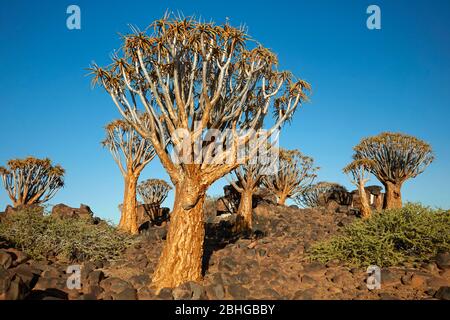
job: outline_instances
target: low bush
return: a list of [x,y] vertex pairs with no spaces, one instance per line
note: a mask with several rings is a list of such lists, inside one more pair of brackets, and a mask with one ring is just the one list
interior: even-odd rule
[[340,234],[329,239],[312,246],[308,253],[310,258],[324,263],[336,259],[349,265],[360,266],[376,265],[382,267],[392,266],[410,262],[421,262],[426,261],[441,251],[450,251],[450,211],[435,209],[412,203],[408,203],[401,209],[394,209],[376,212],[368,220],[357,220],[342,229]]
[[69,218],[62,219],[47,215],[38,214],[31,209],[26,209],[7,216],[3,218],[0,224],[0,237],[7,241],[13,246],[27,253],[34,259],[42,259],[51,256],[55,256],[59,259],[68,261],[103,260],[113,260],[118,257],[123,250],[133,242],[133,238],[127,235],[117,232],[115,228],[105,222],[94,225],[91,221],[83,219]]

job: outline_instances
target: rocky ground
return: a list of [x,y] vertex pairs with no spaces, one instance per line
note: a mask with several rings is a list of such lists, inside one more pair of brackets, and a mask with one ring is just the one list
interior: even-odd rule
[[354,217],[347,213],[322,210],[298,209],[262,204],[255,209],[255,225],[256,237],[252,239],[231,239],[229,218],[215,218],[213,223],[208,224],[204,258],[205,277],[201,283],[186,283],[175,289],[164,289],[157,295],[150,287],[151,277],[163,246],[166,231],[166,227],[153,227],[141,235],[139,242],[126,250],[120,260],[113,262],[87,262],[82,265],[82,286],[80,290],[67,288],[67,265],[56,261],[32,261],[23,252],[0,245],[0,299],[191,299],[450,299],[450,254],[439,254],[434,261],[412,268],[382,268],[381,290],[367,290],[365,269],[349,268],[334,260],[326,265],[306,260],[304,252],[312,243],[336,233],[339,227],[350,222]]

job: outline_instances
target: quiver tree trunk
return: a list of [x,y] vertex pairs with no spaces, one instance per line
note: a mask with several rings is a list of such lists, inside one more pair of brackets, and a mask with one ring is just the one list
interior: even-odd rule
[[133,234],[138,234],[137,215],[137,200],[136,196],[137,182],[137,177],[132,173],[128,173],[124,179],[125,185],[124,192],[124,196],[120,222],[118,228],[122,231]]
[[[202,276],[203,246],[205,233],[203,208],[205,197],[205,190],[198,191],[191,180],[190,182],[179,184],[175,186],[175,198],[173,211],[170,216],[169,226],[165,245],[152,279],[152,284],[159,290],[165,287],[173,288],[188,281],[199,281]],[[186,204],[185,199],[196,199],[189,205]]]
[[401,188],[402,184],[398,183],[386,182],[385,184],[384,182],[385,189],[385,193],[384,200],[383,209],[391,209],[400,208],[402,207]]
[[361,205],[361,214],[363,218],[367,218],[371,216],[371,208],[369,204],[367,196],[364,185],[363,183],[359,183],[358,188],[359,193],[360,197]]
[[241,193],[241,197],[237,215],[236,222],[236,232],[251,233],[252,227],[252,221],[253,201],[252,203],[253,198],[253,194],[250,190],[245,190]]

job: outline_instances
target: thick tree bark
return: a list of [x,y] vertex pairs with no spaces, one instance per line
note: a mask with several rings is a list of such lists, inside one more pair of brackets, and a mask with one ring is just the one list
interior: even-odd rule
[[237,215],[236,224],[238,232],[251,232],[252,228],[252,218],[253,204],[252,200],[253,198],[253,194],[250,190],[245,190],[241,193],[241,197]]
[[[175,198],[173,211],[170,216],[170,220],[166,243],[153,276],[152,283],[158,291],[165,287],[173,288],[188,281],[199,281],[202,277],[203,244],[205,235],[203,207],[205,196],[204,192],[199,191],[195,186],[195,182],[190,182],[181,184],[175,186]],[[194,199],[198,197],[198,201],[194,201],[191,208],[182,207],[186,199]]]
[[118,228],[122,231],[133,234],[138,234],[137,215],[137,201],[136,194],[137,182],[138,178],[134,174],[130,173],[125,177],[125,186],[121,217],[120,222]]
[[385,193],[384,200],[383,209],[391,209],[400,208],[402,207],[401,188],[402,184],[398,183],[386,182],[385,184],[384,182],[385,189]]
[[364,184],[360,183],[359,182],[358,189],[359,193],[361,202],[361,214],[363,218],[367,218],[370,217],[371,213],[371,208],[369,204],[366,192],[364,186]]

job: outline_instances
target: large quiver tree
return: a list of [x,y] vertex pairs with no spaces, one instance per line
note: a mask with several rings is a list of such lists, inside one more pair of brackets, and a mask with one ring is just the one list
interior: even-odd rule
[[401,188],[404,182],[410,178],[414,178],[425,170],[428,165],[434,160],[434,157],[431,146],[427,143],[415,137],[406,134],[385,132],[378,135],[362,139],[358,145],[354,147],[354,159],[365,159],[374,161],[370,171],[385,186],[385,193],[383,209],[402,208]]
[[[113,157],[119,168],[124,179],[124,196],[121,211],[121,217],[118,228],[122,231],[133,234],[138,234],[138,225],[137,200],[136,196],[137,192],[137,184],[140,174],[147,164],[154,158],[155,154],[153,147],[149,140],[143,139],[137,131],[126,120],[115,120],[105,127],[106,133],[106,137],[102,144],[109,149]],[[145,125],[148,121],[147,115],[141,115],[137,117]]]
[[32,157],[28,157],[24,159],[17,159],[9,160],[7,164],[8,168],[0,167],[0,175],[2,178],[3,184],[14,207],[25,205],[42,204],[49,200],[55,195],[58,190],[64,186],[64,175],[65,171],[61,166],[57,165],[53,166],[50,159],[39,159]]
[[[121,113],[145,138],[151,141],[160,160],[175,187],[175,200],[166,243],[152,280],[157,288],[174,287],[187,281],[196,281],[201,278],[204,232],[203,204],[207,188],[214,182],[248,160],[257,147],[253,148],[239,160],[238,149],[256,135],[254,131],[262,126],[265,116],[272,110],[275,116],[275,123],[266,136],[270,135],[289,119],[310,88],[306,82],[294,79],[289,72],[278,72],[276,56],[266,48],[253,44],[243,30],[234,28],[227,24],[219,25],[197,21],[193,18],[183,19],[165,17],[149,26],[150,34],[139,32],[125,36],[123,48],[109,68],[93,67],[94,80],[105,88]],[[136,117],[137,110],[144,110],[151,119],[149,127],[143,126]],[[215,131],[226,134],[226,142],[218,138],[199,142],[200,138]],[[171,136],[171,144],[166,144],[166,136]],[[171,158],[171,150],[177,151]],[[218,151],[223,145],[227,148]]]

